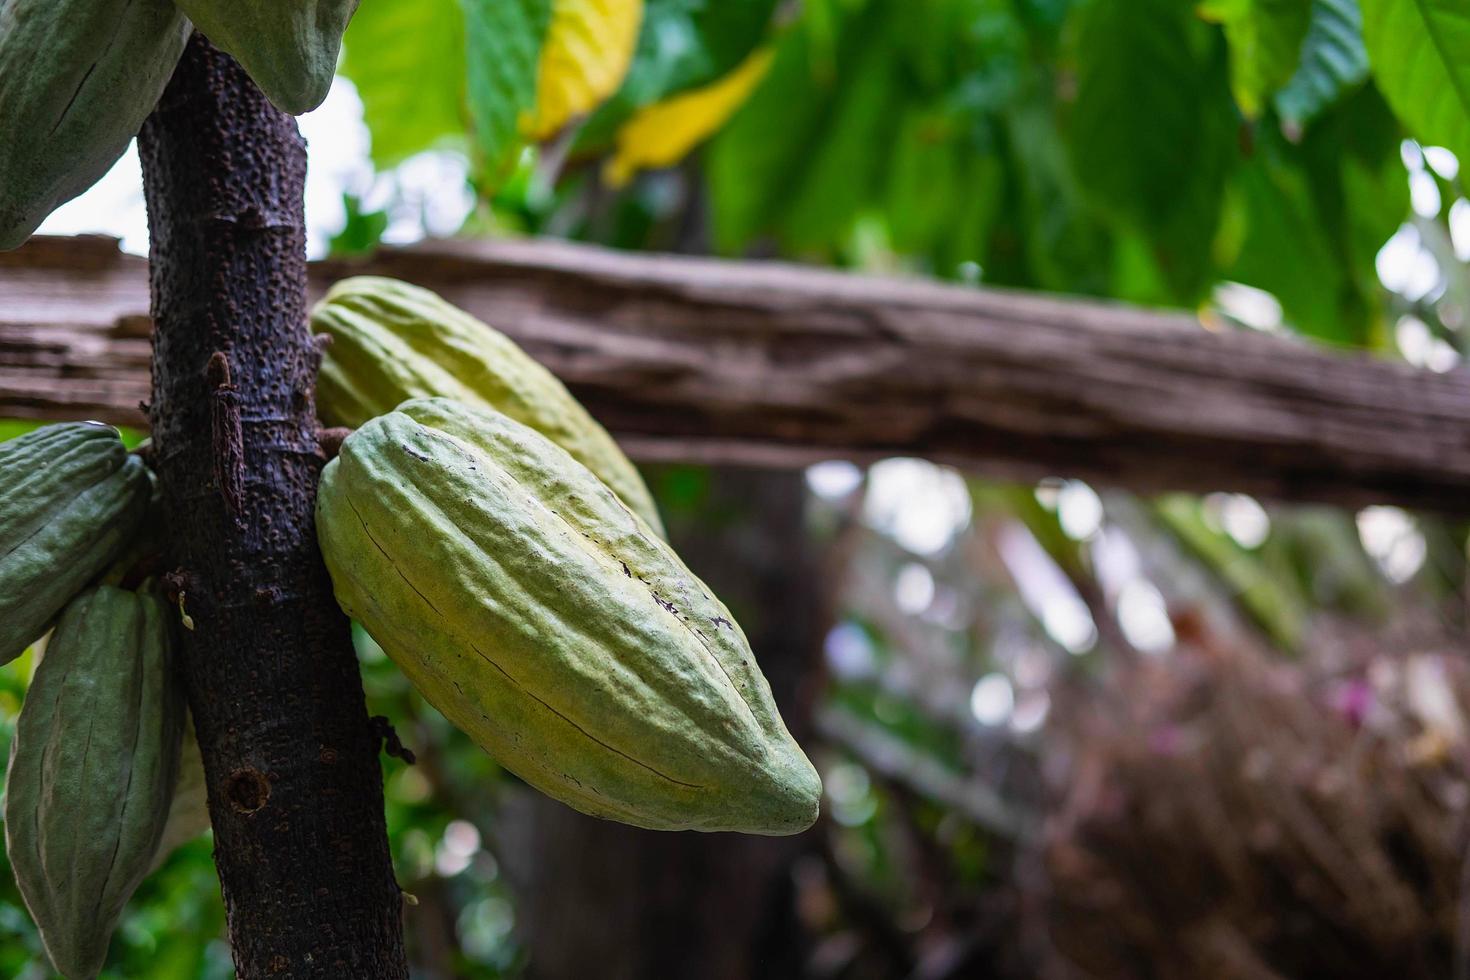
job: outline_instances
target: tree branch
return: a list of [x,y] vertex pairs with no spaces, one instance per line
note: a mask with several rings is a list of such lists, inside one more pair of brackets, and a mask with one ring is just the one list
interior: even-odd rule
[[[313,508],[320,467],[314,408],[315,347],[305,325],[304,146],[293,120],[272,108],[235,62],[196,35],[139,139],[152,238],[154,460],[164,494],[170,580],[189,619],[183,634],[183,662],[204,768],[235,967],[242,978],[407,978],[400,923],[400,898],[387,845],[377,738],[369,724],[347,620],[337,608],[314,539]],[[123,327],[130,359],[146,344],[146,331]]]
[[[572,244],[535,242],[444,242],[384,251],[365,261],[318,263],[311,271],[316,292],[343,275],[369,272],[397,276],[429,287],[505,331],[556,372],[637,458],[784,466],[831,458],[919,455],[1003,477],[1073,476],[1138,491],[1235,490],[1272,498],[1355,506],[1383,502],[1460,514],[1470,513],[1470,371],[1442,375],[1257,333],[1203,330],[1196,320],[1110,304],[839,273],[793,266],[626,254]],[[132,403],[140,397],[141,268],[104,242],[40,240],[0,258],[0,416],[74,417],[87,414],[137,423]]]

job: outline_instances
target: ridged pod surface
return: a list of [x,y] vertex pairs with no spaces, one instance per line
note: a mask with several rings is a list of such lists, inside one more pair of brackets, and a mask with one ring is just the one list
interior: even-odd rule
[[360,0],[176,0],[197,28],[217,47],[234,57],[276,107],[290,114],[302,114],[318,107],[325,99],[333,79],[344,33]]
[[186,716],[183,728],[177,778],[165,825],[150,871],[162,865],[174,850],[198,837],[212,827],[207,805],[207,791],[201,753],[191,723]]
[[816,773],[786,729],[742,631],[727,610],[659,537],[586,468],[537,432],[499,413],[440,399],[414,400],[356,430],[324,472],[318,496],[318,535],[339,602],[383,647],[427,699],[506,768],[549,795],[589,814],[654,829],[728,830],[774,835],[800,832],[816,819],[821,787]]
[[0,445],[0,664],[10,662],[38,639],[67,602],[127,549],[147,510],[153,488],[143,461],[128,453],[115,428],[91,423],[67,423],[48,426]]
[[157,102],[182,53],[191,27],[171,0],[0,0],[0,250],[19,246],[56,207],[87,189],[117,161]]
[[318,409],[327,425],[355,428],[413,398],[449,397],[469,405],[492,408],[542,433],[591,470],[663,537],[665,532],[654,501],[639,473],[603,427],[596,422],[557,378],[506,336],[425,289],[385,277],[355,277],[337,283],[312,313],[312,329],[333,339],[324,356],[318,384]]
[[154,595],[102,585],[77,597],[67,606],[33,678],[18,719],[7,775],[5,802],[6,848],[22,895],[57,971],[71,980],[96,977],[105,959],[110,936],[128,899],[151,866],[168,813],[178,766],[184,698],[172,668],[167,607]]

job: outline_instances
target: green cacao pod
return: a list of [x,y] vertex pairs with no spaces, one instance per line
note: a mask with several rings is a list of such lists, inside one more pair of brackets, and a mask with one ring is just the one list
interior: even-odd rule
[[448,397],[469,405],[492,408],[534,429],[562,447],[609,486],[662,537],[665,533],[653,499],[638,472],[606,431],[580,405],[557,378],[503,334],[427,290],[389,278],[360,277],[339,281],[312,313],[313,330],[333,338],[323,358],[318,385],[318,409],[325,424],[355,428],[413,398]]
[[0,445],[0,664],[11,661],[40,636],[68,601],[128,548],[148,507],[153,487],[143,461],[128,453],[115,428],[91,423],[68,423],[45,427]]
[[190,26],[171,0],[0,0],[0,249],[19,246],[53,209],[90,187],[118,160],[157,102],[181,55]]
[[198,837],[212,827],[207,807],[207,793],[201,753],[191,723],[186,715],[183,730],[178,767],[178,776],[161,838],[150,870],[156,869],[179,847]]
[[324,472],[318,498],[318,535],[340,605],[363,625],[430,702],[505,767],[538,789],[584,812],[647,828],[785,834],[802,831],[815,820],[821,787],[815,770],[785,728],[741,629],[703,583],[593,474],[547,438],[499,413],[443,399],[414,400],[356,430]]
[[19,888],[56,970],[71,980],[96,977],[105,961],[109,939],[127,900],[150,868],[167,817],[178,765],[185,702],[173,670],[167,608],[155,594],[100,585],[69,602],[32,680],[18,720],[8,769],[4,813],[7,851]]
[[234,57],[277,108],[298,115],[318,107],[326,98],[333,78],[344,32],[360,0],[177,0],[178,5],[214,45]]

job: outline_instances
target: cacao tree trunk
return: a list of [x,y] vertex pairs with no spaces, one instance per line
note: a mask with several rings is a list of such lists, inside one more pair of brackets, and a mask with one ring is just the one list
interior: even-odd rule
[[303,199],[306,154],[294,120],[272,108],[238,65],[196,34],[139,141],[151,231],[152,312],[155,322],[151,419],[155,461],[166,505],[168,580],[186,617],[182,661],[206,775],[218,866],[235,963],[240,977],[406,978],[400,899],[387,845],[377,741],[370,728],[347,621],[336,607],[314,537],[313,507],[322,458],[317,447],[313,389],[318,356],[306,325],[306,268]]
[[[521,900],[522,936],[529,949],[529,976],[539,980],[698,978],[702,980],[772,980],[801,976],[808,941],[795,915],[793,864],[814,845],[817,831],[786,839],[738,835],[652,832],[586,817],[539,795],[502,816],[502,847]],[[820,678],[820,643],[826,627],[828,605],[804,527],[804,479],[802,474],[716,468],[709,495],[689,520],[671,512],[670,527],[676,549],[732,610],[746,631],[788,726],[799,741],[810,742],[812,696]]]

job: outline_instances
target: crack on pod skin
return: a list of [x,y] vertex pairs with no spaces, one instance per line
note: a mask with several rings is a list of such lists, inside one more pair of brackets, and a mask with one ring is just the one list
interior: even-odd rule
[[488,663],[498,671],[518,689],[556,715],[590,740],[611,752],[645,769],[659,777],[675,785],[693,789],[704,789],[701,785],[682,781],[668,775],[601,740],[533,692],[521,684],[502,667],[475,644],[471,643],[471,648]]
[[[635,764],[672,784],[691,789],[701,790],[706,788],[699,784],[686,782],[670,776],[603,741],[519,682],[497,662],[472,642],[469,646],[487,663],[491,665],[516,688],[537,702],[597,745]],[[374,538],[352,501],[344,495],[344,499],[368,537],[398,575],[416,594],[420,596],[434,613],[442,619],[443,615],[412,581],[403,574],[392,557]],[[454,687],[464,697],[464,692],[456,681]]]
[[54,136],[61,127],[67,120],[68,115],[75,104],[87,82],[97,67],[95,60],[89,67],[69,99],[67,104],[59,115],[48,136]]
[[[710,638],[689,623],[671,600],[664,599],[648,579],[639,574],[636,579],[646,587],[655,604],[666,610],[690,633],[697,638],[705,654],[717,667],[738,694],[738,700],[751,720],[760,724],[746,696],[747,684],[736,679],[713,649]],[[537,495],[531,494],[533,503],[558,520],[568,531],[590,543],[590,551],[604,560],[617,563],[630,578],[634,578],[629,567],[609,541],[596,537],[579,527]],[[446,443],[450,449],[463,459],[470,470],[476,471],[477,449],[466,447],[458,436],[435,428],[414,418],[423,437],[430,440]],[[616,494],[610,492],[610,499],[635,526],[643,523]],[[428,461],[429,457],[420,455],[409,448],[406,443],[400,443],[410,455]],[[511,481],[519,485],[521,481],[514,474],[506,474]],[[667,543],[655,537],[656,542],[667,549]]]
[[[111,51],[118,38],[118,33],[115,29],[104,49],[90,65],[73,92],[66,105],[59,114],[48,136],[53,136],[67,122],[70,113],[97,67]],[[133,6],[133,0],[128,1],[117,17],[117,24],[123,24],[129,15]]]
[[[640,575],[635,578],[647,588],[654,603],[671,614],[689,632],[698,639],[707,657],[712,660],[736,691],[745,692],[747,684],[735,678],[712,648],[710,639],[700,630],[691,625],[671,600],[664,599],[648,579]],[[575,525],[562,514],[532,494],[534,502],[557,519],[575,535],[579,535],[592,544],[592,551],[611,561],[616,561],[629,578],[634,578],[626,561],[619,557],[611,543],[596,537]],[[470,463],[470,469],[474,469],[472,462],[475,458],[473,452],[464,448],[457,437],[425,427],[423,431],[428,437],[446,440]],[[614,494],[612,499],[629,519],[637,523],[641,520]],[[741,693],[738,699],[752,720],[758,721],[745,695]],[[721,617],[716,617],[716,621],[723,620],[733,631],[733,624]],[[700,592],[708,602],[709,597]]]
[[[48,136],[53,136],[68,119],[69,114],[98,66],[111,51],[119,35],[114,31],[102,53],[91,63],[73,92],[66,105],[59,114]],[[119,24],[123,23],[128,16],[133,5],[133,0],[129,0],[117,18]]]
[[403,574],[392,557],[374,537],[352,501],[344,497],[349,507],[353,512],[367,537],[384,557],[395,572],[436,614],[443,618],[443,614],[426,595]]
[[0,560],[7,559],[39,534],[51,527],[51,524],[42,524],[20,541],[2,556],[0,556]]
[[[688,631],[698,639],[707,656],[740,694],[738,699],[751,719],[758,722],[745,694],[747,687],[746,683],[735,678],[719,656],[713,650],[710,639],[699,629],[690,624],[672,601],[662,598],[648,579],[637,575],[637,580],[645,586],[656,604],[671,614]],[[633,577],[626,562],[616,558],[609,543],[597,539],[583,532],[583,536],[593,543],[596,551],[612,559],[616,559],[629,577]],[[722,623],[734,631],[734,624],[723,616],[715,616],[714,621],[717,626]],[[559,517],[570,529],[578,530],[555,510],[545,509]]]

